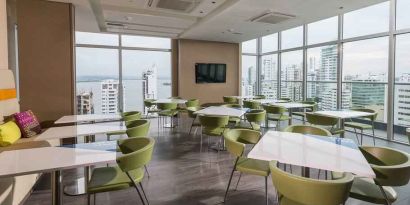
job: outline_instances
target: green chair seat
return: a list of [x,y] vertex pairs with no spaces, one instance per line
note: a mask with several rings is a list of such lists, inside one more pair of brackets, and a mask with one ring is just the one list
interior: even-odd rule
[[372,129],[372,125],[367,124],[363,123],[355,122],[346,122],[344,123],[345,127],[349,127],[357,129]]
[[251,122],[251,124],[248,122],[241,122],[234,127],[236,128],[245,129],[249,129],[258,131],[262,128],[261,127],[259,124]]
[[[364,178],[360,178],[356,177],[354,180],[353,185],[350,191],[350,197],[364,201],[372,203],[381,204],[385,204],[386,201],[378,185],[376,185],[372,179]],[[385,186],[383,188],[390,202],[393,202],[397,200],[398,196],[395,190],[391,187]]]
[[236,170],[243,173],[260,176],[264,176],[264,177],[268,176],[270,172],[269,163],[270,162],[259,160],[246,158],[244,157],[240,157],[238,160],[236,167]]
[[276,115],[268,114],[267,117],[268,120],[279,121],[286,121],[290,119],[290,117],[286,115]]
[[346,131],[344,129],[336,128],[327,128],[332,134],[333,135],[338,135],[343,133]]
[[217,136],[219,137],[225,133],[225,132],[229,130],[228,128],[222,128],[224,127],[216,128],[212,128],[204,127],[203,129],[203,133],[209,136]]
[[[115,167],[105,167],[97,168],[93,169],[92,176],[87,188],[87,192],[90,194],[104,192],[120,190],[128,188],[133,186],[132,182],[124,172],[117,166]],[[129,172],[132,177],[137,184],[143,179],[144,175],[144,171],[140,168],[140,169],[133,170]]]

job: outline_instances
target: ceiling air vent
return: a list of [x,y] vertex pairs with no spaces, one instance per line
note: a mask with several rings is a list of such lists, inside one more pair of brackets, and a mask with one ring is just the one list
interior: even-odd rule
[[252,19],[249,20],[252,22],[256,22],[272,24],[277,24],[282,22],[296,17],[295,15],[281,13],[279,12],[267,11],[263,13],[262,14],[252,18]]
[[169,10],[176,12],[181,12],[188,13],[190,12],[200,4],[203,0],[148,0],[148,7],[153,8]]

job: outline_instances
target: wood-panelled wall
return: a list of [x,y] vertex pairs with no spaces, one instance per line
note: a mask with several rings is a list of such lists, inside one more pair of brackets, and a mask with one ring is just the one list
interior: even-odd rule
[[54,121],[62,116],[74,113],[74,39],[74,8],[71,4],[54,2],[39,0],[17,1],[18,46],[19,58],[20,100],[21,110],[26,110],[31,109],[38,116],[39,120],[43,122]]

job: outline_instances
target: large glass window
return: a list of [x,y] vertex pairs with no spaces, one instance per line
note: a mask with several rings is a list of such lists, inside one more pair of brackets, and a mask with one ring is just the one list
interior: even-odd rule
[[98,33],[80,32],[76,32],[76,44],[84,44],[95,45],[114,46],[118,46],[119,44],[119,36],[116,34],[106,34]]
[[307,54],[307,99],[312,100],[318,102],[318,106],[320,110],[333,110],[337,109],[337,65],[338,53],[336,45],[330,45],[326,46],[308,49]]
[[257,57],[255,56],[242,55],[242,82],[241,80],[242,96],[256,95],[254,94],[256,94],[257,72]]
[[242,42],[242,53],[247,53],[256,54],[257,52],[257,39],[252,39],[254,40],[250,40],[248,41]]
[[172,48],[171,47],[171,40],[168,38],[149,37],[139,36],[122,35],[122,42],[122,46],[127,47],[132,47],[149,48],[168,49]]
[[262,53],[264,53],[276,51],[278,50],[278,35],[277,33],[262,37]]
[[303,46],[303,26],[299,26],[299,27],[294,28],[281,32],[281,39],[282,37],[281,44],[281,49],[287,49],[292,48],[299,47]]
[[303,77],[303,50],[298,50],[294,51],[282,53],[281,66],[281,73],[280,71],[281,79],[281,98],[289,98],[295,101],[302,100],[303,98],[303,89],[302,85]]
[[323,20],[309,24],[308,25],[308,43],[309,45],[326,42],[330,41],[334,41],[338,39],[338,16],[334,17]]
[[266,55],[262,56],[261,61],[261,72],[260,76],[261,86],[261,94],[266,96],[266,98],[271,99],[277,99],[278,95],[277,96],[278,86],[278,68],[277,61],[278,57],[276,53],[271,55]]
[[408,0],[397,0],[397,10],[396,12],[397,16],[396,20],[397,30],[410,28],[410,1]]
[[397,36],[396,41],[396,54],[395,81],[394,104],[394,117],[395,133],[394,137],[396,140],[407,141],[407,137],[405,135],[405,128],[410,126],[410,63],[409,59],[410,53],[410,34],[406,34]]
[[389,1],[387,1],[382,3],[364,8],[359,10],[352,11],[344,15],[344,19],[343,38],[349,38],[377,33],[386,32],[389,30]]

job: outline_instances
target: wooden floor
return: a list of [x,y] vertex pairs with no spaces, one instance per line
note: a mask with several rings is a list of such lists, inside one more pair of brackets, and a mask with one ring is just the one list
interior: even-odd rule
[[[150,135],[156,142],[153,159],[148,168],[151,176],[144,179],[143,184],[151,205],[205,205],[222,204],[223,198],[234,159],[226,152],[217,152],[207,149],[207,139],[205,138],[201,152],[200,145],[200,136],[188,135],[190,121],[182,119],[178,128],[171,129],[167,128],[157,129],[156,119],[152,119]],[[239,205],[260,205],[265,204],[264,197],[264,181],[263,177],[243,175],[236,192],[234,188],[239,174],[235,174],[226,204]],[[131,188],[126,190],[97,194],[97,205],[116,205],[141,204],[136,191]],[[51,204],[51,198],[49,184],[49,175],[44,175],[27,201],[25,205],[44,205]],[[399,199],[394,205],[410,205],[410,185],[396,189],[399,194]],[[63,196],[64,204],[69,205],[86,204],[86,196],[75,197],[69,196]],[[82,169],[68,170],[63,173],[65,184],[82,175]],[[410,147],[377,139],[377,145],[393,147],[410,152]],[[275,197],[275,190],[269,179],[269,204],[276,204]],[[353,205],[369,204],[357,200],[349,199],[346,204]],[[372,144],[371,138],[366,138],[365,144]],[[310,175],[316,177],[318,173],[314,169]],[[100,140],[104,140],[106,136],[97,136]],[[293,171],[297,172],[300,168],[294,166]],[[347,134],[347,137],[352,138],[353,134]]]

